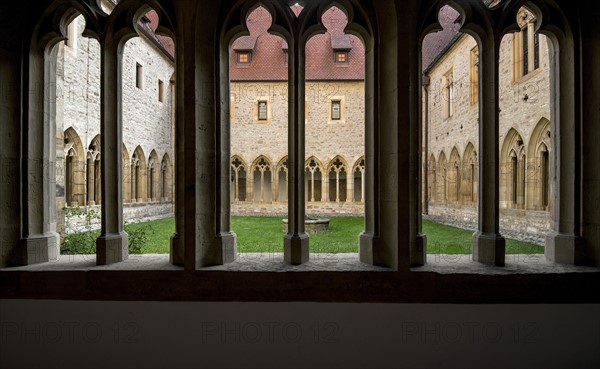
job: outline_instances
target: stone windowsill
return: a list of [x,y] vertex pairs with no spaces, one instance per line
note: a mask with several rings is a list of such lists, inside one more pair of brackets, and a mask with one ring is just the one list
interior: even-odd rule
[[[576,273],[600,273],[600,268],[558,264],[546,261],[544,255],[537,254],[531,255],[520,254],[506,256],[506,265],[502,267],[491,266],[473,261],[471,255],[466,254],[454,255],[435,254],[427,256],[427,262],[425,266],[411,268],[411,272],[431,272],[439,274],[509,275],[514,274],[553,274]],[[311,253],[309,262],[305,264],[296,266],[290,265],[284,262],[282,253],[238,253],[235,262],[226,265],[205,267],[197,271],[263,272],[305,272],[324,271],[347,272],[393,272],[393,269],[365,264],[360,262],[356,253],[331,254]],[[97,266],[95,255],[61,255],[58,260],[26,266],[2,268],[0,271],[93,271],[99,270],[116,271],[136,270],[153,271],[182,271],[183,267],[172,265],[169,261],[169,254],[144,254],[142,255],[131,255],[126,261],[109,265]]]

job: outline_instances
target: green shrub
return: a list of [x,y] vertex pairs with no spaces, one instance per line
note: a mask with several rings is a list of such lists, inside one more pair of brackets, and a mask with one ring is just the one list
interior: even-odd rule
[[[71,254],[95,254],[96,250],[96,240],[100,234],[99,230],[92,230],[92,223],[94,219],[99,219],[99,214],[95,210],[78,207],[64,207],[65,221],[65,233],[61,247],[62,253]],[[83,216],[85,220],[83,231],[74,231],[73,226],[74,218],[79,218]]]
[[125,224],[124,229],[128,234],[128,248],[130,254],[142,254],[143,247],[147,244],[150,232],[151,234],[151,227],[146,223],[142,224],[138,224],[134,225],[130,224]]

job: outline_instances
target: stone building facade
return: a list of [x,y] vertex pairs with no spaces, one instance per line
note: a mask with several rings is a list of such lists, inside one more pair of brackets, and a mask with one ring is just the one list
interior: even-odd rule
[[[365,92],[364,77],[364,46],[358,37],[343,33],[348,16],[338,8],[334,7],[322,14],[327,33],[315,35],[307,44],[305,111],[305,197],[308,214],[345,214],[358,215],[364,213]],[[247,24],[250,35],[240,37],[233,42],[230,52],[231,94],[231,143],[232,165],[231,186],[232,212],[240,214],[266,213],[287,214],[288,93],[287,70],[287,45],[282,38],[269,34],[267,30],[272,20],[268,12],[260,6],[248,16]],[[301,7],[291,7],[296,13]],[[261,117],[261,108],[265,116]]]
[[[440,21],[445,30],[427,35],[424,40],[423,146],[423,208],[432,218],[475,229],[477,224],[479,147],[479,49],[474,38],[452,29],[459,14],[448,6],[440,11]],[[530,240],[543,243],[543,238],[550,228],[552,203],[551,172],[552,168],[550,70],[550,53],[548,39],[535,31],[536,19],[531,11],[521,8],[517,18],[521,31],[505,35],[500,45],[499,72],[499,145],[500,149],[499,184],[500,225],[504,233],[530,235]]]
[[[138,22],[139,36],[128,40],[123,50],[122,63],[122,112],[123,116],[122,143],[123,214],[126,221],[173,214],[174,105],[174,48],[171,39],[154,34],[157,24],[157,15],[152,10]],[[68,39],[55,46],[56,57],[56,206],[59,231],[64,220],[64,208],[80,206],[99,212],[102,203],[100,167],[101,136],[100,130],[100,46],[96,40],[81,35],[86,25],[83,16],[78,16],[68,25]],[[114,2],[103,0],[103,8],[109,12],[114,6]],[[73,226],[79,224],[83,219],[72,219]]]

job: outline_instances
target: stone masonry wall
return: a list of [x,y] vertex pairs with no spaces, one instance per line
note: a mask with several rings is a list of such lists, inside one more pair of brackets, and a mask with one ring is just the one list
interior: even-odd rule
[[[58,226],[60,232],[64,227],[65,185],[65,144],[65,131],[74,132],[78,142],[75,148],[77,156],[73,159],[76,171],[73,195],[79,206],[85,206],[87,199],[87,154],[93,139],[100,135],[100,49],[98,41],[81,36],[85,25],[84,17],[80,16],[74,20],[75,33],[74,43],[69,46],[63,42],[57,45],[56,116],[56,174],[57,194],[56,203]],[[174,63],[143,35],[129,40],[125,45],[122,59],[123,75],[123,128],[124,160],[129,161],[136,148],[141,147],[146,165],[154,150],[157,159],[155,170],[159,173],[162,160],[167,157],[170,169],[174,164],[174,144],[172,110],[172,93],[170,81],[174,71]],[[124,206],[125,219],[131,219],[172,213],[172,205],[167,197],[169,204],[136,208],[135,212]],[[143,77],[142,88],[136,87],[136,64],[143,66]],[[123,170],[124,187],[129,187],[130,180],[129,171]],[[159,102],[159,79],[163,82],[164,90],[163,102]],[[124,199],[129,189],[124,188]],[[168,180],[168,185],[172,186],[174,181]],[[124,168],[131,164],[124,162]],[[141,181],[148,181],[144,176]],[[172,194],[172,189],[167,194]]]
[[[330,164],[338,155],[344,164],[347,180],[347,194],[353,194],[353,168],[364,155],[364,81],[313,82],[306,84],[306,158],[315,157],[321,168],[322,177],[324,181]],[[249,183],[248,188],[252,190],[253,172],[253,164],[261,155],[267,158],[271,165],[272,181],[278,181],[276,174],[277,166],[287,155],[288,147],[288,82],[231,82],[232,113],[231,152],[242,159],[245,165]],[[233,203],[232,212],[248,214],[275,212],[287,213],[287,208],[279,205],[247,202]],[[348,195],[347,205],[314,203],[314,212],[321,214],[362,214],[364,206],[350,206],[351,195]],[[269,112],[267,121],[257,120],[257,100],[268,100]],[[340,120],[330,120],[331,99],[342,101]]]
[[[476,219],[476,207],[453,203],[451,212],[439,211],[440,207],[447,207],[442,198],[443,191],[439,175],[439,161],[443,152],[448,164],[452,149],[456,147],[461,159],[464,159],[465,149],[470,142],[478,153],[479,117],[477,103],[471,104],[470,55],[471,49],[477,45],[471,36],[463,35],[450,49],[429,71],[430,78],[428,111],[429,119],[429,152],[423,154],[423,163],[427,163],[433,153],[438,171],[437,194],[430,195],[429,213],[455,218],[458,222],[461,218]],[[509,130],[514,127],[528,147],[534,129],[543,118],[550,120],[550,63],[547,37],[540,35],[539,68],[522,77],[515,78],[513,69],[514,59],[513,49],[514,38],[510,33],[503,38],[500,48],[499,78],[500,114],[499,140],[501,148]],[[501,211],[500,220],[506,230],[523,234],[540,235],[545,234],[550,226],[550,212],[546,211],[522,211],[509,213]],[[451,69],[454,83],[453,116],[444,119],[443,109],[445,96],[442,92],[443,86],[443,76]],[[503,175],[500,184],[501,191],[507,191],[505,181],[511,180],[508,175]],[[528,175],[526,187],[537,183]],[[428,184],[424,183],[422,188],[427,189]],[[501,171],[506,170],[501,164]]]
[[[364,81],[336,81],[334,82],[307,82],[306,87],[307,116],[306,121],[306,157],[315,156],[325,167],[336,155],[340,155],[346,162],[350,171],[358,159],[364,155]],[[232,154],[241,157],[247,165],[251,165],[260,155],[264,155],[275,165],[288,153],[288,86],[286,82],[231,82],[232,106],[231,149]],[[267,96],[271,109],[271,120],[266,123],[257,122],[253,119],[256,100]],[[329,101],[331,97],[343,97],[342,116],[341,121],[329,121],[328,117]]]
[[[137,146],[140,146],[147,161],[152,151],[156,151],[160,162],[167,153],[172,165],[174,156],[173,123],[171,117],[172,101],[170,83],[174,70],[173,62],[169,59],[144,37],[132,38],[126,43],[123,54],[123,142],[130,158]],[[75,19],[78,29],[76,47],[72,48],[62,43],[58,45],[57,80],[57,113],[56,117],[57,127],[57,143],[62,143],[65,130],[72,127],[80,138],[85,154],[95,136],[100,135],[100,49],[97,41],[80,36],[84,26],[83,16]],[[57,185],[64,187],[64,144],[57,145]],[[136,63],[143,66],[143,81],[142,90],[136,87]],[[163,81],[165,93],[163,103],[158,100],[158,79]]]

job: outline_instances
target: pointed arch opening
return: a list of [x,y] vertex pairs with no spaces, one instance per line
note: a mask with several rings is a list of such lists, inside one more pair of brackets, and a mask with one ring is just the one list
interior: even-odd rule
[[85,152],[81,140],[75,129],[70,126],[64,133],[65,176],[64,174],[65,202],[66,206],[72,207],[76,207],[85,205]]
[[158,155],[153,149],[148,159],[147,180],[147,202],[159,202],[160,175],[161,170]]
[[463,176],[461,196],[463,204],[478,206],[478,163],[477,152],[474,146],[470,141],[464,151],[462,168]]
[[323,195],[326,191],[323,190],[324,185],[323,176],[323,167],[321,163],[318,159],[312,156],[305,162],[305,194],[307,202],[323,202]]
[[244,202],[247,198],[247,167],[243,159],[236,155],[234,155],[231,160],[232,182],[232,188],[231,186],[232,194],[232,201],[236,202],[240,201]]
[[353,186],[354,188],[352,201],[362,203],[364,203],[365,199],[365,194],[364,190],[365,186],[364,184],[365,178],[365,161],[364,157],[357,159],[354,165],[353,172]]
[[[422,145],[415,145],[420,164],[415,167],[415,175],[419,177],[418,185],[419,191],[414,194],[420,197],[420,206],[414,226],[417,240],[423,247],[414,248],[411,258],[412,265],[421,265],[425,263],[426,253],[465,253],[470,251],[470,237],[450,242],[439,235],[437,229],[443,224],[472,229],[477,228],[478,217],[472,206],[478,191],[474,188],[479,183],[472,181],[479,166],[469,164],[472,158],[464,155],[472,155],[480,140],[480,83],[481,75],[480,66],[481,42],[467,29],[461,29],[465,12],[460,2],[445,3],[439,2],[430,12],[428,23],[423,23],[419,43],[420,120],[419,140]],[[426,215],[425,221],[421,215]]]
[[272,182],[273,168],[269,159],[261,155],[253,162],[252,169],[252,195],[253,201],[261,203],[270,202],[272,201]]
[[173,182],[172,165],[171,160],[168,153],[165,153],[161,161],[160,172],[160,196],[161,202],[173,202]]
[[87,155],[87,202],[89,206],[101,205],[101,159],[100,154],[101,144],[100,135],[96,135],[92,140],[88,148]]

